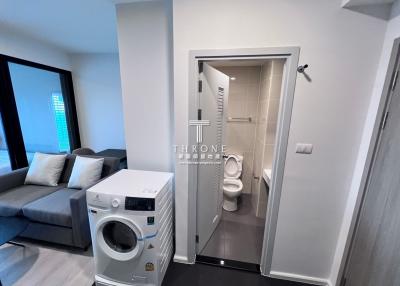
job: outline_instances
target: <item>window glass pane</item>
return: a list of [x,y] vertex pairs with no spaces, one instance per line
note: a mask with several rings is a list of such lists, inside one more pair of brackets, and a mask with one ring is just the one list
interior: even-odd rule
[[13,63],[9,63],[11,78],[22,132],[29,163],[31,160],[34,152],[54,153],[65,152],[70,152],[68,132],[63,97],[61,91],[60,77],[58,73],[48,71],[23,65]]
[[6,140],[2,122],[1,117],[0,118],[0,175],[4,174],[11,171],[11,167],[8,150]]
[[65,110],[64,101],[61,93],[55,91],[52,95],[52,107],[54,112],[56,124],[57,134],[59,145],[59,151],[62,152],[68,152],[70,151],[70,147],[68,133]]

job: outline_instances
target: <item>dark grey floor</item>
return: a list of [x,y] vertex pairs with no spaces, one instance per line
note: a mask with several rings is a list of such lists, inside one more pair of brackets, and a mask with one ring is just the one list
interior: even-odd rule
[[175,263],[171,263],[168,269],[165,277],[162,286],[225,286],[223,285],[232,286],[242,286],[246,285],[257,286],[306,286],[306,284],[292,282],[268,278],[255,273],[212,266],[201,264],[188,265]]
[[227,259],[258,264],[260,263],[262,248],[264,230],[265,220],[255,216],[255,211],[251,203],[251,195],[247,194],[242,194],[240,198],[238,211],[233,212],[223,211],[222,218],[218,226],[203,250],[199,253],[202,255]]

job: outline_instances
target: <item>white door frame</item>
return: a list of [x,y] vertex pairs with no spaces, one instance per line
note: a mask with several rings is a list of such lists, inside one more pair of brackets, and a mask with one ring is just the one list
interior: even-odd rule
[[[272,255],[276,230],[280,200],[286,156],[294,95],[300,51],[300,47],[272,47],[271,48],[212,50],[200,50],[190,51],[189,58],[189,119],[196,119],[199,102],[198,99],[198,77],[199,73],[198,66],[199,61],[215,60],[252,59],[286,59],[284,74],[276,140],[276,147],[272,172],[274,176],[270,190],[262,253],[261,262],[261,271],[262,275],[269,276],[271,271]],[[188,255],[189,261],[195,262],[196,253],[197,191],[197,165],[189,165],[188,176],[188,248],[189,252]],[[188,138],[189,146],[196,143],[196,133],[194,128],[189,128],[188,133]]]

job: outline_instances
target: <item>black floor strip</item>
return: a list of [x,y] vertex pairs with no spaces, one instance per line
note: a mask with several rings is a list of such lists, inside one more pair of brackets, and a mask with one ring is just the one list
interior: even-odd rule
[[261,273],[260,270],[260,265],[251,263],[243,262],[212,257],[207,256],[197,255],[196,258],[196,263],[211,265],[220,267],[247,271],[255,273]]

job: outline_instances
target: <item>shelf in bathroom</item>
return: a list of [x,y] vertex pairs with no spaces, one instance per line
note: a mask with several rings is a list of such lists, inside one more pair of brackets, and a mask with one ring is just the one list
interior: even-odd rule
[[263,169],[263,178],[268,186],[269,188],[270,186],[271,180],[271,176],[272,170],[270,169]]

